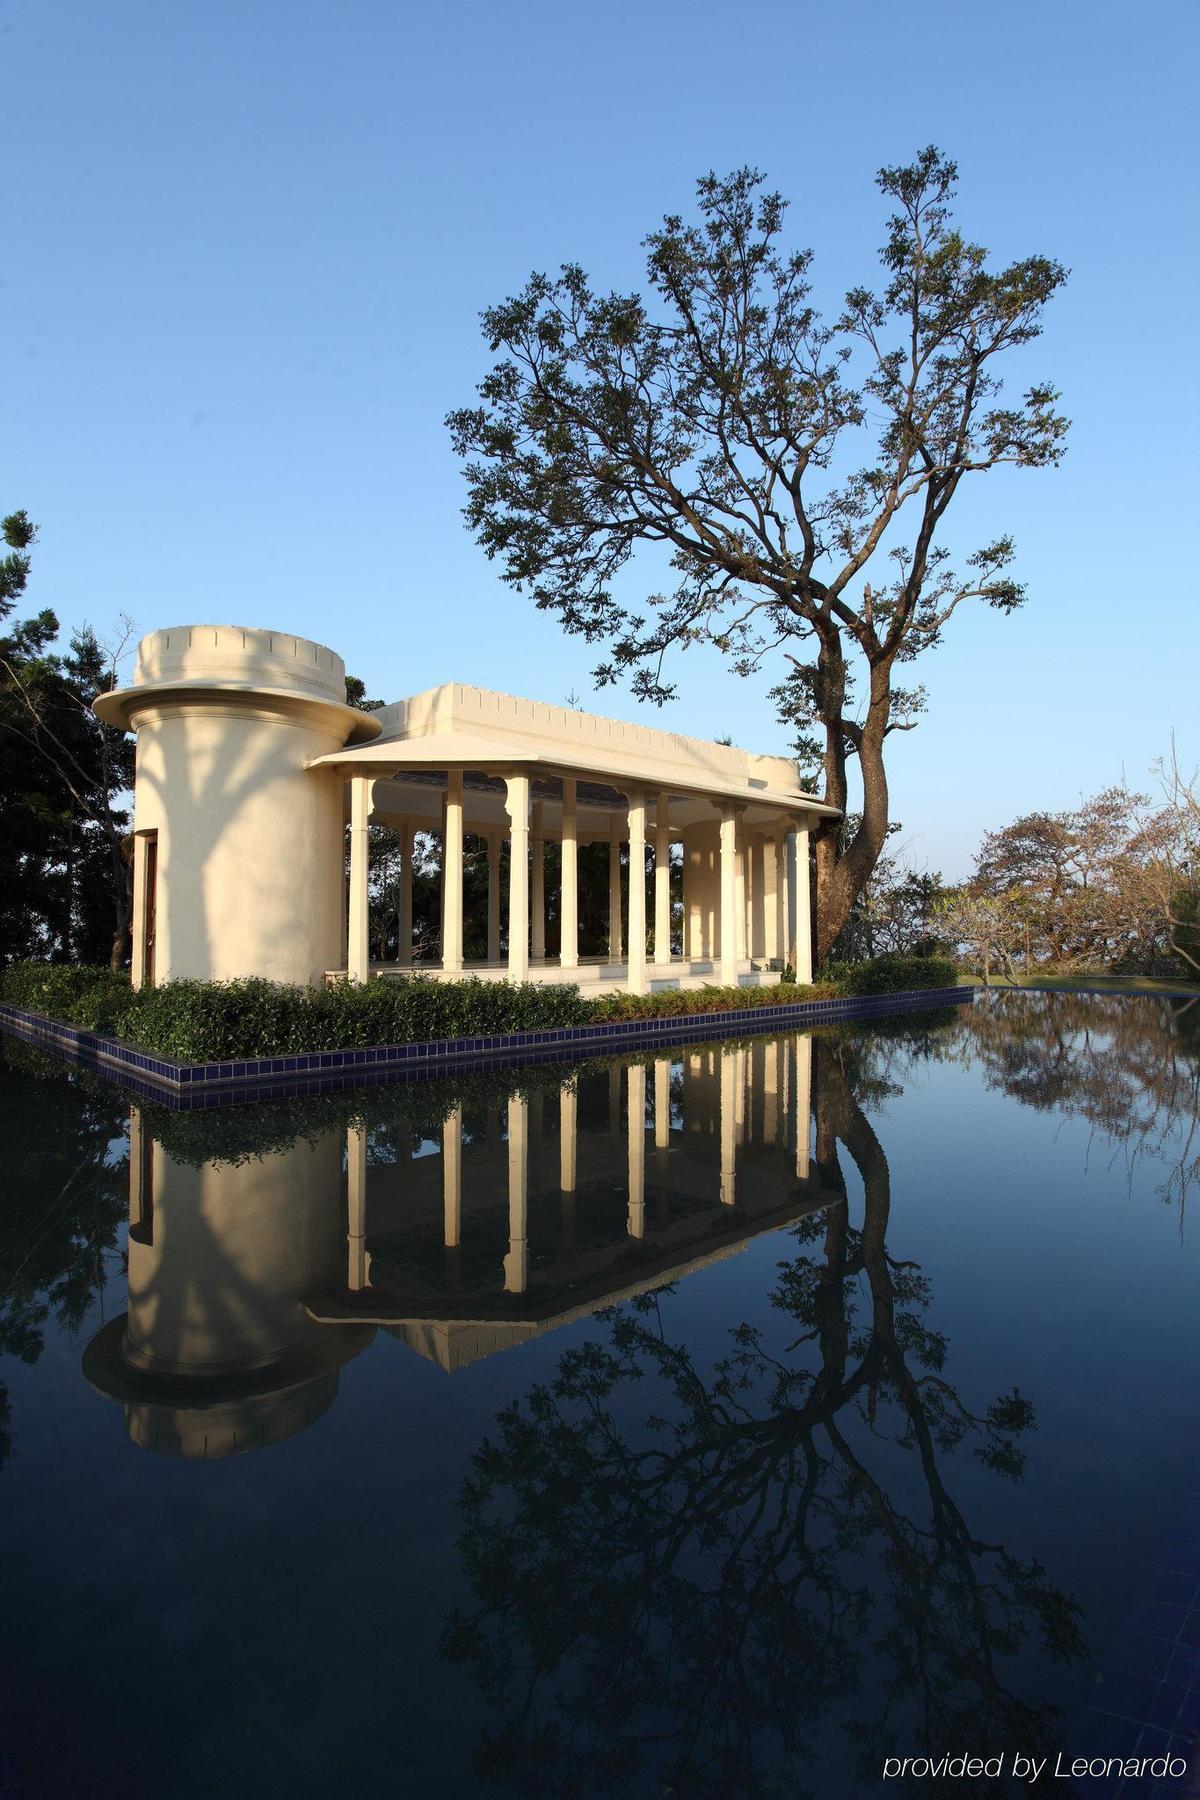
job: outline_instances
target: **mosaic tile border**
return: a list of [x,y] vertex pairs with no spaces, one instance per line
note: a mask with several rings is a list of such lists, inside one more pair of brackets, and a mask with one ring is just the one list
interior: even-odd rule
[[235,1099],[278,1098],[322,1089],[418,1079],[447,1069],[540,1061],[740,1035],[755,1035],[787,1025],[813,1025],[871,1019],[901,1012],[972,1003],[979,989],[959,987],[873,996],[787,1003],[689,1015],[347,1050],[207,1063],[186,1063],[142,1052],[117,1040],[0,1002],[0,1030],[116,1078],[139,1091],[189,1106],[217,1106]]

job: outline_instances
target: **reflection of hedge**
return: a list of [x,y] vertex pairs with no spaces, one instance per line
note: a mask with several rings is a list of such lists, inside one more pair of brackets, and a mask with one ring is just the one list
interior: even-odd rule
[[[89,1101],[111,1107],[111,1137],[116,1140],[126,1128],[129,1104],[138,1106],[146,1133],[160,1143],[172,1161],[189,1164],[237,1164],[282,1153],[302,1141],[314,1144],[327,1132],[358,1124],[381,1131],[407,1120],[432,1135],[456,1106],[467,1112],[503,1107],[512,1096],[542,1094],[556,1099],[563,1086],[596,1069],[643,1064],[650,1070],[658,1057],[686,1054],[678,1047],[498,1068],[454,1071],[420,1079],[219,1108],[179,1111],[150,1099],[126,1097],[115,1080],[84,1069],[67,1069],[55,1054],[0,1037],[0,1062],[17,1072],[56,1083],[70,1081]],[[847,1044],[881,1038],[908,1041],[927,1052],[933,1038],[958,1016],[950,1009],[881,1018],[866,1025],[821,1025],[807,1033],[820,1041]],[[775,1037],[779,1025],[770,1021],[758,1035]],[[688,1043],[687,1054],[705,1048],[703,1043]]]
[[708,987],[643,995],[616,994],[586,1000],[575,986],[481,981],[440,982],[419,976],[309,989],[252,979],[224,982],[174,981],[132,992],[126,977],[104,970],[44,964],[14,965],[0,975],[0,998],[86,1029],[105,1031],[150,1052],[187,1061],[212,1061],[557,1029],[601,1021],[683,1016],[735,1009],[747,1011],[799,1000],[951,986],[957,978],[952,963],[938,959],[893,957],[841,967],[820,986]]

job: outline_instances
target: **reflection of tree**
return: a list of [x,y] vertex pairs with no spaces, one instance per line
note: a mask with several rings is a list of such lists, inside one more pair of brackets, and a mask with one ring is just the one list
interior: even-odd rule
[[1100,995],[996,993],[986,1003],[965,1010],[961,1028],[966,1049],[982,1062],[989,1084],[1037,1110],[1085,1119],[1133,1164],[1140,1155],[1159,1161],[1168,1169],[1162,1193],[1183,1211],[1187,1194],[1200,1175],[1200,1014],[1152,995],[1133,999]]
[[[32,1365],[41,1356],[45,1324],[53,1316],[59,1327],[75,1335],[107,1281],[106,1254],[114,1249],[128,1203],[128,1152],[123,1143],[127,1113],[116,1090],[82,1076],[65,1079],[60,1062],[21,1047],[6,1046],[3,1130],[7,1177],[5,1206],[0,1216],[0,1351]],[[0,1386],[0,1465],[11,1451],[7,1396]]]
[[[863,1775],[878,1778],[882,1754],[972,1744],[1026,1749],[1051,1742],[1051,1708],[1022,1699],[1007,1686],[1003,1662],[1035,1632],[1053,1656],[1080,1653],[1075,1609],[1038,1567],[974,1536],[946,1484],[947,1455],[965,1442],[998,1474],[1021,1476],[1020,1434],[1034,1423],[1032,1406],[1016,1392],[975,1413],[944,1377],[948,1345],[926,1322],[930,1285],[915,1264],[894,1262],[886,1248],[890,1199],[887,1160],[855,1090],[877,1079],[846,1044],[820,1046],[817,1088],[817,1155],[824,1184],[843,1190],[839,1144],[856,1166],[866,1194],[862,1229],[852,1228],[844,1204],[797,1228],[798,1252],[782,1266],[773,1304],[800,1332],[781,1350],[768,1331],[743,1323],[711,1373],[665,1331],[658,1295],[607,1316],[610,1338],[566,1353],[554,1381],[499,1415],[497,1437],[481,1446],[464,1497],[463,1556],[479,1605],[447,1627],[446,1653],[467,1665],[505,1721],[477,1750],[479,1775],[527,1794],[586,1795],[647,1783],[650,1790],[703,1796],[801,1794],[820,1725],[849,1699]],[[634,1426],[630,1408],[652,1386],[660,1412]],[[878,1664],[862,1701],[852,1700],[870,1658]]]

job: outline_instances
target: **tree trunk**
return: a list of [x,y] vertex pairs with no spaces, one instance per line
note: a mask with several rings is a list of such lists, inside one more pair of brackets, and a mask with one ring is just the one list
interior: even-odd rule
[[847,742],[852,742],[857,751],[864,793],[861,820],[852,840],[843,846],[841,822],[829,821],[818,830],[815,841],[816,869],[815,941],[818,966],[826,960],[849,919],[855,903],[868,884],[886,843],[889,821],[889,793],[882,751],[890,720],[890,664],[877,664],[871,671],[871,695],[866,719],[861,727],[849,724],[840,708],[845,696],[845,674],[839,655],[836,666],[832,659],[820,685],[823,699],[840,699],[836,717],[822,709],[826,721],[825,800],[845,812],[847,804]]

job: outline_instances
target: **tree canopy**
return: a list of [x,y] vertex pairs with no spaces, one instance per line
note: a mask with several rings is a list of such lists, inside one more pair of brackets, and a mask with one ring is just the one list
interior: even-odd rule
[[36,528],[23,510],[0,520],[7,552],[0,560],[0,960],[43,956],[119,965],[126,957],[130,917],[130,867],[126,852],[128,814],[121,800],[133,781],[133,742],[123,733],[103,725],[90,708],[96,692],[112,684],[115,654],[86,624],[61,645],[59,618],[48,608],[22,619],[13,618],[27,587]]
[[[482,313],[483,332],[498,360],[479,387],[480,404],[452,412],[447,423],[466,466],[468,523],[507,581],[606,653],[594,672],[600,685],[626,676],[638,697],[660,703],[674,694],[666,654],[702,641],[725,651],[742,674],[773,666],[781,675],[773,697],[797,730],[800,755],[822,769],[824,799],[845,810],[850,760],[860,763],[863,808],[853,835],[827,824],[817,833],[818,953],[827,955],[884,848],[889,820],[884,744],[891,731],[910,728],[923,705],[921,689],[900,686],[895,673],[937,644],[957,608],[975,600],[1008,613],[1023,601],[1011,537],[1000,535],[969,553],[957,573],[941,536],[946,510],[964,480],[1002,465],[1042,469],[1060,460],[1068,426],[1046,381],[1004,401],[996,360],[1037,338],[1045,305],[1067,277],[1057,261],[1033,254],[997,270],[952,221],[957,166],[931,146],[908,165],[880,169],[876,184],[893,207],[882,249],[883,285],[851,287],[838,318],[826,322],[812,304],[811,252],[784,248],[785,202],[752,167],[698,182],[698,223],[671,214],[645,241],[647,293],[598,293],[579,264],[532,276],[521,293]],[[674,583],[633,609],[617,588],[636,549],[663,545]]]

